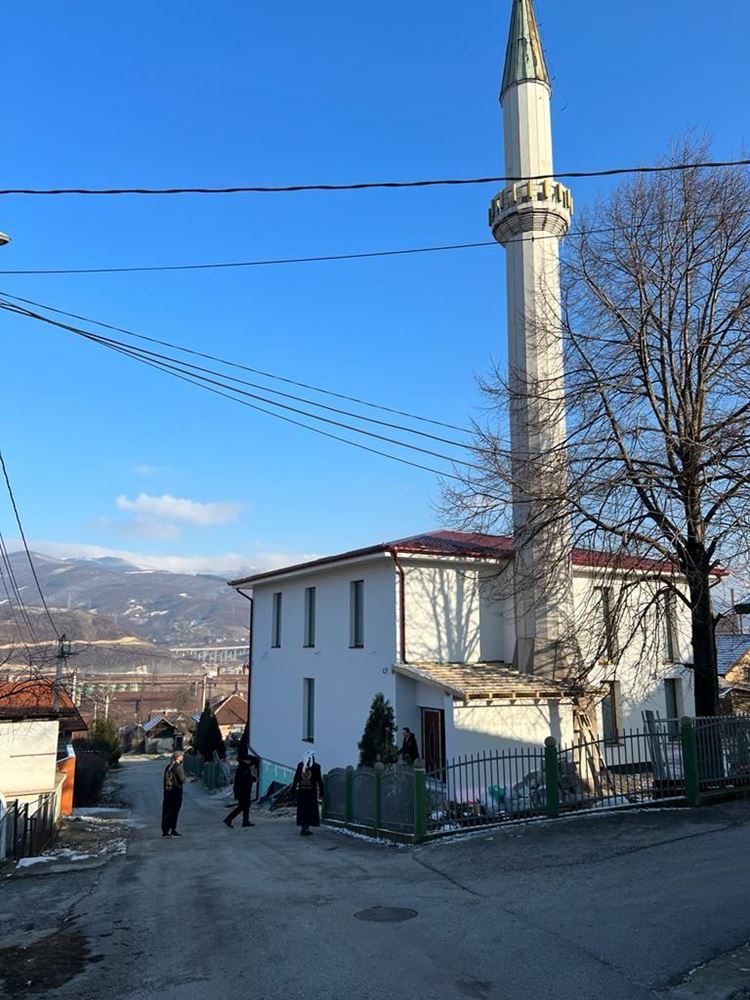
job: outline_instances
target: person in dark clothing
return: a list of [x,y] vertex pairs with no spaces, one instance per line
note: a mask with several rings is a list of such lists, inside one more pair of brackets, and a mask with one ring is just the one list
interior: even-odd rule
[[222,821],[226,825],[231,828],[233,820],[242,812],[243,819],[242,826],[247,827],[256,825],[249,818],[253,786],[258,776],[257,766],[254,758],[244,757],[239,760],[234,780],[234,796],[238,804]]
[[297,809],[296,824],[301,827],[301,836],[311,836],[310,826],[320,826],[318,802],[318,791],[323,796],[324,788],[320,765],[315,762],[314,756],[311,752],[306,755],[304,761],[298,763],[292,785],[292,790],[296,792],[297,802]]
[[400,751],[400,755],[404,762],[413,765],[415,761],[419,758],[419,752],[417,740],[415,734],[407,727],[403,727],[402,731],[403,737],[402,745]]
[[163,784],[162,837],[180,836],[176,829],[178,815],[181,808],[183,796],[183,786],[185,782],[185,773],[182,765],[183,757],[182,752],[175,752],[164,773]]

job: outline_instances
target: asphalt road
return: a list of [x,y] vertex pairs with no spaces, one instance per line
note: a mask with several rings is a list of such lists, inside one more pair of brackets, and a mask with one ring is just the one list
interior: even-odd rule
[[[54,996],[56,1000],[244,998],[251,1000],[464,1000],[636,1000],[683,995],[668,992],[689,970],[750,940],[750,803],[691,810],[648,811],[509,826],[495,832],[411,850],[379,846],[320,829],[309,839],[299,837],[292,819],[257,815],[255,828],[224,828],[225,802],[195,784],[187,786],[178,839],[162,839],[159,829],[161,762],[124,761],[121,778],[136,821],[126,854],[99,870],[5,880],[0,886],[0,946],[27,941],[59,961],[70,958],[69,981],[46,990],[33,977],[24,988],[0,987],[0,996]],[[371,907],[410,908],[418,915],[401,923],[368,922],[354,915]],[[699,995],[718,1000],[736,993],[735,983]]]

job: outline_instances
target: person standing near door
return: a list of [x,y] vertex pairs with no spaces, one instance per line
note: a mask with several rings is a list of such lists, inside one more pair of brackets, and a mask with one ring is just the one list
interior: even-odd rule
[[179,750],[172,754],[171,761],[165,770],[163,780],[162,837],[182,836],[177,832],[176,826],[183,799],[183,786],[185,782],[185,774],[182,763],[184,755]]
[[402,730],[403,741],[400,750],[400,755],[403,761],[413,766],[415,761],[419,758],[419,750],[417,740],[415,734],[411,731],[409,727],[404,726]]

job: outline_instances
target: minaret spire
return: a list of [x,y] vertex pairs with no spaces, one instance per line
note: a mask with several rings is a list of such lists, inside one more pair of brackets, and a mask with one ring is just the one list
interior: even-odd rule
[[551,90],[532,0],[512,0],[512,14],[501,94],[506,176],[519,179],[500,191],[491,202],[489,222],[494,236],[506,249],[508,349],[513,515],[515,558],[514,587],[516,641],[514,664],[520,671],[562,678],[576,669],[575,643],[571,641],[572,601],[571,532],[566,514],[567,470],[565,455],[566,429],[560,289],[559,240],[568,230],[573,208],[570,191],[552,179],[553,167],[550,103]]
[[532,0],[513,0],[513,4],[504,71],[500,96],[501,100],[509,87],[522,81],[535,80],[551,86]]

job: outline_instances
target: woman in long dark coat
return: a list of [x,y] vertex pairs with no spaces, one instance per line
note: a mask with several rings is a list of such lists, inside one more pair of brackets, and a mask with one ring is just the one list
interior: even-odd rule
[[292,785],[292,790],[296,791],[297,801],[297,814],[296,821],[301,830],[301,836],[311,836],[310,826],[320,826],[318,802],[318,791],[323,797],[324,787],[320,765],[315,762],[313,753],[308,753],[303,761],[298,763]]
[[238,804],[223,820],[224,824],[231,828],[233,819],[242,812],[243,818],[242,827],[248,827],[256,825],[249,818],[253,786],[258,777],[257,767],[253,758],[244,757],[239,760],[234,780],[234,796]]

